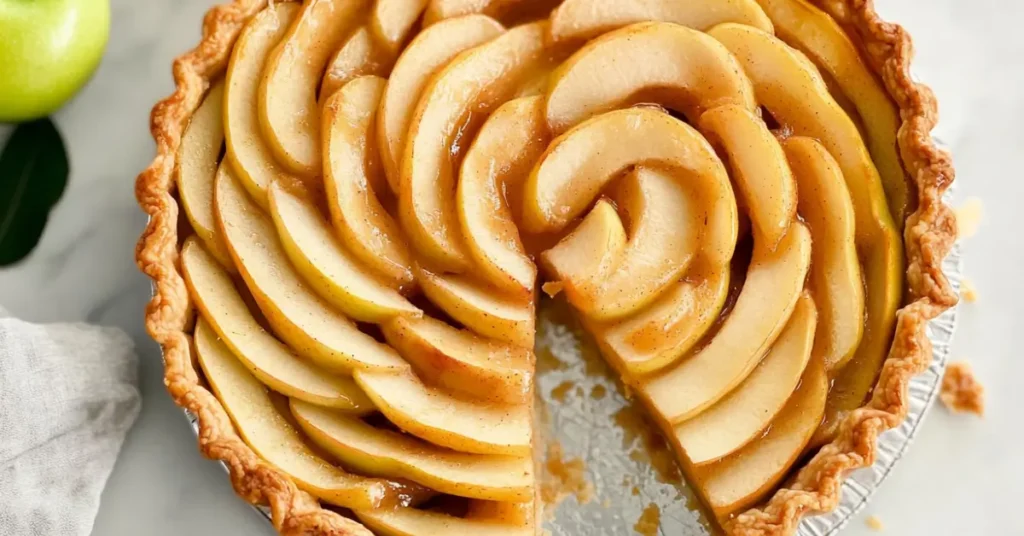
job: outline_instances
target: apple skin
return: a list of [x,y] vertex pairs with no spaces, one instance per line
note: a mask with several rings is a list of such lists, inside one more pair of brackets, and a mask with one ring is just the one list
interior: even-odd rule
[[49,115],[72,97],[88,80],[99,64],[109,36],[110,14],[109,0],[0,0],[0,122],[21,122]]

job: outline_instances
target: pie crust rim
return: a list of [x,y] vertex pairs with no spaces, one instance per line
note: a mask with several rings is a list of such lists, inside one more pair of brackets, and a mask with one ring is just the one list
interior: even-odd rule
[[[730,535],[792,535],[803,515],[833,511],[839,501],[843,481],[849,472],[875,462],[878,435],[902,423],[910,406],[908,384],[913,377],[928,368],[933,349],[924,329],[928,322],[956,304],[958,298],[941,268],[957,236],[954,213],[941,199],[955,177],[950,154],[937,146],[929,134],[939,118],[933,91],[913,80],[909,70],[913,52],[910,35],[902,26],[884,21],[875,10],[873,0],[811,0],[859,40],[867,64],[879,77],[899,109],[902,122],[897,137],[901,159],[918,193],[918,208],[907,218],[904,235],[908,303],[898,311],[893,342],[869,401],[844,419],[834,440],[824,447],[763,505],[737,515],[725,526]],[[237,0],[210,8],[204,19],[200,44],[173,62],[174,93],[157,104],[151,112],[150,129],[158,150],[152,163],[137,177],[135,191],[139,205],[150,219],[136,246],[136,264],[153,282],[153,295],[146,308],[145,323],[150,336],[162,346],[165,384],[176,404],[197,417],[199,448],[206,457],[226,464],[235,491],[250,503],[269,505],[273,525],[280,533],[349,536],[371,536],[370,531],[357,522],[321,507],[316,498],[298,488],[291,479],[260,458],[238,435],[222,403],[201,381],[191,357],[189,296],[179,264],[178,204],[173,195],[177,152],[184,130],[211,84],[226,68],[235,40],[247,21],[265,7],[267,0]]]

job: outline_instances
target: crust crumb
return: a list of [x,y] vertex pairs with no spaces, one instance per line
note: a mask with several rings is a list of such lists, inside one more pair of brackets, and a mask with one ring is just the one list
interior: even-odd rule
[[654,503],[650,503],[643,511],[640,517],[634,526],[634,530],[639,534],[643,536],[654,536],[659,533],[660,525],[660,508]]
[[872,515],[865,518],[865,523],[870,530],[876,531],[880,531],[884,530],[884,526],[880,519],[876,516]]
[[964,239],[969,238],[975,235],[982,219],[984,208],[982,201],[976,197],[968,197],[960,207],[956,208],[955,213],[959,236],[959,238]]
[[960,295],[967,303],[975,303],[977,300],[977,294],[976,289],[973,284],[969,279],[965,278],[961,280]]
[[975,376],[973,370],[967,362],[955,362],[948,365],[943,381],[940,398],[944,405],[950,410],[957,413],[973,413],[979,416],[983,416],[984,410],[984,388]]
[[542,288],[543,292],[553,299],[556,296],[561,293],[564,288],[564,283],[560,281],[550,281],[543,283]]
[[593,500],[593,486],[586,478],[584,462],[578,457],[564,459],[562,445],[557,442],[552,442],[547,447],[546,458],[540,490],[541,499],[547,508],[552,508],[570,495],[575,496],[579,504],[585,504]]

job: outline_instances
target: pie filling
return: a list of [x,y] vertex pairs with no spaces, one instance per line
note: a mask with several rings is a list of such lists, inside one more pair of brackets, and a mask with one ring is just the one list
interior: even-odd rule
[[534,453],[542,449],[533,422],[536,308],[539,287],[567,301],[625,387],[641,401],[677,454],[686,479],[720,523],[766,499],[809,451],[831,440],[842,417],[865,402],[888,350],[903,289],[902,223],[908,211],[908,185],[896,150],[897,110],[847,35],[831,18],[804,0],[576,0],[533,2],[506,0],[311,0],[271,3],[248,21],[234,45],[227,70],[208,91],[182,138],[176,172],[179,197],[193,232],[181,250],[181,269],[197,312],[194,346],[205,377],[250,448],[326,504],[342,508],[379,534],[534,535],[539,522]]

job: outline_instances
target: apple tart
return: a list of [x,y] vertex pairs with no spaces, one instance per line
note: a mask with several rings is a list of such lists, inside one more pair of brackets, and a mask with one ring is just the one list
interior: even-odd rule
[[844,475],[872,463],[878,434],[899,424],[907,411],[907,381],[929,363],[925,324],[957,300],[939,266],[956,236],[952,213],[940,198],[954,177],[950,159],[928,137],[937,117],[933,96],[909,77],[910,40],[901,27],[880,20],[867,0],[307,0],[303,3],[238,0],[209,11],[200,45],[174,62],[176,92],[152,110],[158,156],[137,181],[137,198],[151,219],[137,249],[138,266],[155,281],[146,327],[164,349],[167,387],[178,404],[198,416],[201,450],[226,464],[239,495],[270,508],[276,529],[287,534],[521,535],[540,531],[533,354],[539,287],[560,292],[625,387],[639,399],[677,455],[684,476],[722,529],[731,534],[792,534],[802,516],[834,509]]

